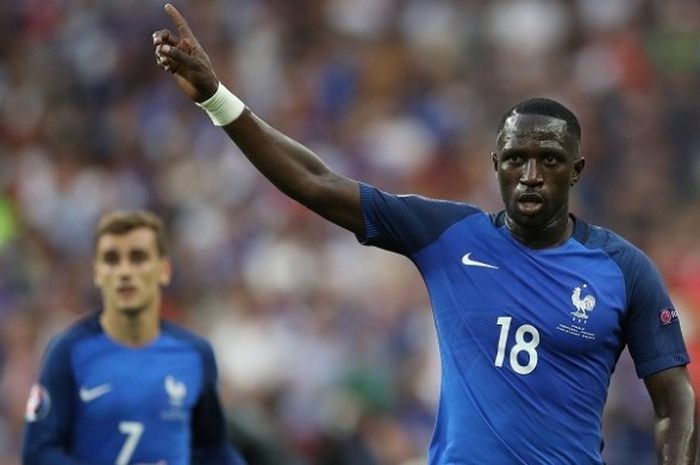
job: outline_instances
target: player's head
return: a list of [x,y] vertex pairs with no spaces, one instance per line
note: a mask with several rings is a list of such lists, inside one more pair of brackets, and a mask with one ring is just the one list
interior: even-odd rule
[[159,311],[161,287],[169,283],[171,275],[171,267],[166,252],[164,228],[161,220],[154,214],[144,211],[118,211],[105,214],[98,223],[95,239],[94,281],[102,292],[104,311],[117,311],[122,313],[135,315],[145,310],[151,310],[155,312]]
[[574,113],[562,104],[552,99],[540,97],[535,97],[523,101],[510,108],[502,117],[499,126],[498,131],[499,145],[507,122],[513,116],[526,114],[547,116],[561,120],[566,123],[566,133],[571,137],[571,141],[575,143],[577,154],[580,145],[581,135],[581,130],[579,122]]
[[498,129],[497,150],[492,157],[507,215],[521,226],[531,228],[542,228],[561,215],[568,215],[569,189],[579,181],[585,162],[580,153],[581,130],[576,116],[567,108],[554,100],[543,98],[532,98],[517,104],[504,114]]

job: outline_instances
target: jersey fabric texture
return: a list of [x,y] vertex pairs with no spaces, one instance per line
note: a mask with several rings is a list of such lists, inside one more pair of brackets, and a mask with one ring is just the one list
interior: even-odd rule
[[537,250],[527,248],[513,238],[503,223],[504,214],[487,214],[471,205],[412,196],[391,195],[366,184],[360,184],[362,209],[366,226],[365,236],[357,236],[361,243],[377,246],[409,257],[419,269],[429,291],[438,338],[442,375],[436,423],[428,456],[430,465],[602,464],[601,418],[611,374],[623,348],[628,346],[640,378],[689,362],[676,313],[655,267],[641,251],[610,231],[575,218],[574,235],[559,247]]
[[217,393],[217,370],[213,352],[208,342],[185,329],[169,322],[162,322],[160,336],[146,347],[132,348],[117,343],[105,334],[99,322],[99,313],[80,321],[53,340],[46,350],[38,383],[33,387],[28,404],[23,449],[23,465],[119,465],[136,464],[187,465],[191,463],[240,465],[244,463],[238,454],[226,445],[225,424]]

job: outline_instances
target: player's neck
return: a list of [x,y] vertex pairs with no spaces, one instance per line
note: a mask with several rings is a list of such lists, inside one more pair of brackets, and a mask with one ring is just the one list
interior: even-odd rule
[[541,249],[557,247],[564,243],[573,233],[574,227],[574,222],[566,210],[563,215],[558,215],[550,222],[541,227],[537,228],[524,227],[511,219],[506,212],[505,222],[506,226],[513,237],[526,247],[534,249]]
[[145,346],[157,338],[160,332],[160,321],[158,312],[156,308],[149,308],[135,313],[121,312],[118,310],[105,308],[100,317],[100,323],[107,336],[119,343],[131,347],[140,347]]

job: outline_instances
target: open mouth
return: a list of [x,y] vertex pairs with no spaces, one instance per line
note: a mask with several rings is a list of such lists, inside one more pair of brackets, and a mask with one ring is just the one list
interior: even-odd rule
[[535,193],[525,193],[518,196],[517,203],[519,208],[522,213],[535,213],[541,209],[544,201],[543,197],[539,194]]
[[132,286],[120,286],[117,290],[118,295],[123,298],[127,298],[126,299],[130,298],[136,294],[136,287]]

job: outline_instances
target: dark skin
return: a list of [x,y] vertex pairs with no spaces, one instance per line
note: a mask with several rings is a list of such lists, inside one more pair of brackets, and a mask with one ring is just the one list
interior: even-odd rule
[[565,121],[544,115],[522,114],[513,114],[506,121],[498,137],[498,153],[492,153],[492,161],[497,175],[506,213],[506,225],[517,240],[526,246],[535,249],[555,247],[566,241],[573,233],[573,220],[569,217],[568,202],[570,188],[579,181],[586,160],[578,155],[578,139],[569,132]]
[[[539,249],[559,246],[571,236],[574,227],[568,207],[570,188],[579,181],[586,161],[579,155],[579,140],[567,130],[565,121],[547,116],[514,114],[509,117],[498,137],[497,150],[492,156],[506,210],[506,224],[513,237],[528,248]],[[284,193],[330,221],[356,234],[363,234],[365,227],[360,205],[360,196],[357,181],[334,172],[310,150],[276,130],[246,109],[241,116],[223,128],[226,133],[260,172]],[[676,367],[651,375],[644,380],[653,403],[656,416],[656,438],[659,464],[690,465],[695,463],[697,421],[695,413],[695,399],[685,367]],[[164,7],[177,28],[178,36],[165,29],[154,33],[153,38],[159,66],[171,73],[180,89],[194,102],[202,102],[214,94],[219,83],[209,59],[182,16],[171,4]]]

